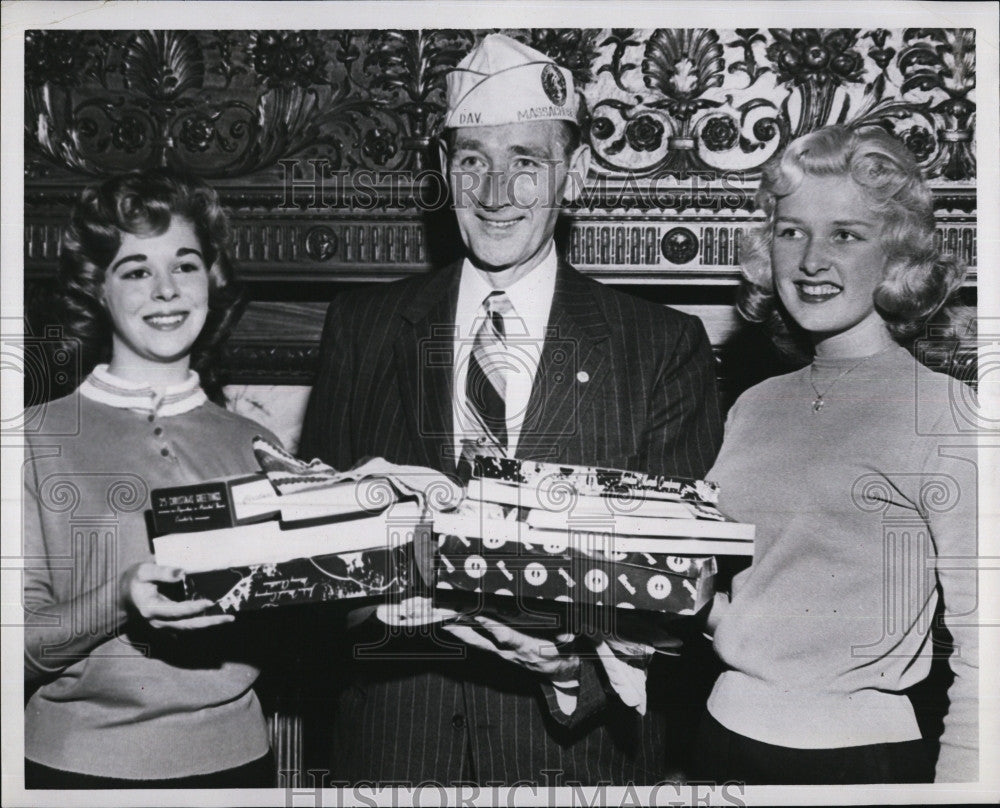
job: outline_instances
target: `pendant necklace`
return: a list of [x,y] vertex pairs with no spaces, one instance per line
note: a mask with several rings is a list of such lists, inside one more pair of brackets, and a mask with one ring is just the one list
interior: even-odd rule
[[819,413],[823,408],[825,404],[825,395],[828,394],[835,384],[847,375],[865,363],[887,352],[893,345],[875,354],[870,355],[863,358],[843,371],[830,382],[822,392],[814,382],[815,370],[815,364],[810,366],[809,382],[816,395],[812,402],[812,409],[814,413]]

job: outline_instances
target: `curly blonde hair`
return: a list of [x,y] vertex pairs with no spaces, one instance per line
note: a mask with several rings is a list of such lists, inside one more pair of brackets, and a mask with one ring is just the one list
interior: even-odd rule
[[957,333],[959,320],[969,320],[961,308],[951,305],[965,277],[965,267],[935,246],[935,221],[932,195],[914,159],[902,143],[880,128],[855,129],[837,125],[825,127],[797,139],[764,166],[756,201],[767,217],[764,224],[750,233],[741,269],[743,278],[737,302],[738,313],[747,321],[767,324],[777,347],[790,355],[811,355],[811,348],[802,331],[786,313],[774,287],[771,254],[777,200],[793,192],[805,175],[850,177],[862,191],[871,207],[882,218],[881,239],[887,258],[886,276],[874,291],[874,305],[896,341],[907,346],[923,332],[928,322],[942,320],[952,323]]

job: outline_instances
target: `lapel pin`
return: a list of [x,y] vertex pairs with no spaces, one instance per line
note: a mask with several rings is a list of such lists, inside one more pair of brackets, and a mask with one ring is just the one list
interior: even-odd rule
[[578,382],[583,383],[587,383],[590,379],[589,374],[585,371],[579,371],[576,375]]

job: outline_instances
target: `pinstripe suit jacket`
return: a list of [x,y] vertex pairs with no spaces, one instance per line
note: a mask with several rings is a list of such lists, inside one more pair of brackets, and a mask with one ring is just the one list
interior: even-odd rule
[[[581,701],[572,719],[564,718],[534,676],[491,655],[457,647],[449,634],[426,638],[381,638],[368,647],[368,657],[354,652],[350,680],[342,695],[335,725],[334,775],[346,781],[371,780],[501,783],[604,782],[654,782],[663,778],[663,718],[651,713],[643,720],[602,690],[595,665],[584,664]],[[545,343],[516,455],[522,458],[619,467],[664,474],[700,477],[711,467],[722,437],[711,348],[700,320],[606,287],[560,263]],[[321,366],[304,422],[301,453],[345,469],[364,456],[381,456],[398,463],[426,465],[453,475],[452,380],[453,333],[461,263],[441,271],[381,287],[352,291],[339,296],[329,308],[321,349]]]

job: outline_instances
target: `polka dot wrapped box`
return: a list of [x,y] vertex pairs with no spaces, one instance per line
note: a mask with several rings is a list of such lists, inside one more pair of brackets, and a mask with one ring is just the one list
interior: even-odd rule
[[680,616],[696,614],[713,596],[716,560],[712,557],[617,551],[606,546],[606,535],[583,532],[544,531],[531,529],[525,522],[473,518],[440,514],[435,520],[434,531],[437,537],[436,586],[439,590],[457,590],[510,597],[530,607],[529,601],[547,601],[656,612]]
[[683,616],[695,614],[712,599],[717,555],[751,556],[753,551],[754,526],[729,520],[717,510],[718,487],[710,482],[662,477],[624,470],[564,465],[502,457],[477,457],[463,503],[453,512],[435,514],[433,529],[437,544],[435,572],[437,589],[505,596],[524,604],[546,601]]

